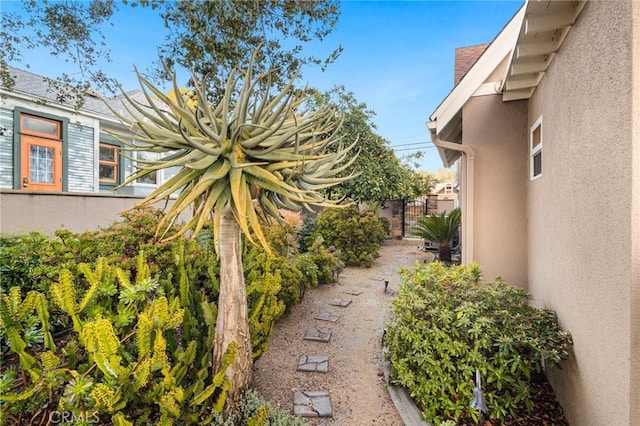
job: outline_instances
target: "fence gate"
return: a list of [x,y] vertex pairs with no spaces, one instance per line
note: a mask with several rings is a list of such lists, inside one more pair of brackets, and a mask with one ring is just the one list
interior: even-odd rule
[[404,202],[403,227],[403,236],[409,238],[414,236],[413,232],[419,218],[423,217],[426,215],[437,213],[437,196],[430,196],[419,198],[410,202]]

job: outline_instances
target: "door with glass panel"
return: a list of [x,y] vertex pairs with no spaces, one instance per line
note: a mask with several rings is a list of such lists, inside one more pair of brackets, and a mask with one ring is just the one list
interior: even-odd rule
[[60,122],[27,114],[20,114],[21,172],[20,186],[22,190],[33,191],[62,191],[62,135]]

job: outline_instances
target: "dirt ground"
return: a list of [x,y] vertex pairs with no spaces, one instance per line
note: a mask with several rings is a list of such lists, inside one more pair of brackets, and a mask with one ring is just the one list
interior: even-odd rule
[[[419,250],[420,241],[406,240],[402,241],[390,240],[381,247],[381,257],[376,260],[371,268],[346,268],[340,275],[338,283],[318,287],[307,290],[302,302],[276,324],[269,348],[254,364],[252,388],[275,406],[293,413],[293,391],[329,391],[333,413],[332,418],[307,418],[308,423],[315,426],[336,425],[356,426],[377,425],[391,426],[403,424],[388,394],[382,372],[382,337],[385,324],[391,312],[391,300],[401,284],[397,270],[429,259],[430,254]],[[302,355],[328,355],[329,373],[296,371],[298,360]],[[323,327],[333,330],[329,343],[302,340],[308,329]],[[342,315],[335,323],[314,319],[322,311]],[[352,300],[351,304],[345,308],[328,305],[335,299]],[[344,293],[345,290],[359,290],[363,293],[357,296]],[[385,279],[390,283],[385,293]]]

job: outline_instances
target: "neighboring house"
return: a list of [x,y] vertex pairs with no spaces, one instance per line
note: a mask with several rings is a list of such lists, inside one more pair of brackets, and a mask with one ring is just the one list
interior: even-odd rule
[[[75,230],[95,229],[96,225],[106,225],[116,218],[117,214],[138,200],[135,196],[145,195],[170,176],[172,172],[158,172],[118,190],[113,191],[135,168],[134,162],[125,156],[119,142],[107,134],[111,130],[121,129],[121,123],[98,96],[88,95],[79,111],[69,104],[57,101],[58,94],[43,77],[19,69],[9,68],[10,73],[16,81],[12,91],[0,90],[0,195],[1,232],[23,232],[29,230],[40,230],[48,233],[62,226]],[[122,111],[121,97],[108,99],[114,109]],[[142,159],[155,154],[143,152],[134,154],[134,159]],[[128,93],[135,99],[143,100],[141,91]],[[113,197],[116,193],[126,197]]]
[[444,212],[450,211],[457,207],[458,207],[458,192],[457,183],[452,181],[448,181],[446,182],[442,182],[437,184],[433,191],[432,195],[436,195],[437,211],[438,214]]
[[533,295],[533,304],[556,311],[560,325],[572,333],[574,343],[569,361],[548,374],[571,425],[640,425],[640,2],[627,0],[612,2],[588,1],[528,1],[472,64],[430,117],[427,127],[446,167],[460,158],[460,203],[463,211],[462,262],[478,261],[487,280],[499,275],[509,282],[527,289]]

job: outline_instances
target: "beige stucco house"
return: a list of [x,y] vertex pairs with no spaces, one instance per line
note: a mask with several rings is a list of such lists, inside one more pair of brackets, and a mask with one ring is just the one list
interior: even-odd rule
[[462,262],[478,261],[487,280],[499,274],[510,283],[526,288],[534,297],[532,304],[556,310],[561,326],[572,333],[574,344],[572,354],[561,370],[550,371],[548,376],[572,425],[640,425],[640,1],[527,1],[491,44],[482,47],[479,57],[428,119],[428,128],[446,167],[460,159],[460,203],[463,211]]

